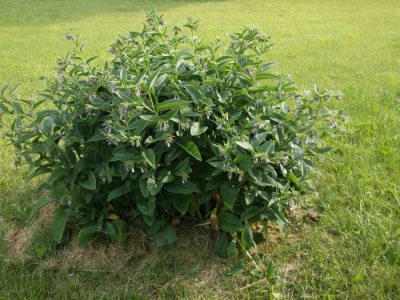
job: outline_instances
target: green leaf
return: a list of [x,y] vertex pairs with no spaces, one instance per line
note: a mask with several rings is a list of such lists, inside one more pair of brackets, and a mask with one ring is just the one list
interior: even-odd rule
[[144,198],[140,197],[137,200],[137,207],[142,214],[147,216],[151,216],[154,215],[156,201],[155,197]]
[[122,67],[120,71],[120,77],[123,81],[124,80],[127,78],[127,75],[125,67]]
[[21,105],[17,102],[13,101],[14,102],[11,102],[13,107],[14,107],[15,110],[18,114],[25,115],[25,114]]
[[41,127],[43,131],[44,132],[48,134],[53,130],[54,124],[53,118],[50,116],[48,116],[44,121]]
[[112,200],[120,197],[130,192],[131,191],[125,184],[119,187],[115,188],[108,194],[107,199],[108,202],[112,201]]
[[114,227],[116,231],[116,239],[118,239],[121,243],[125,243],[124,242],[128,236],[127,230],[128,226],[126,222],[120,219],[119,219],[112,221],[112,224]]
[[196,100],[201,100],[202,96],[201,87],[198,85],[184,85],[184,87],[188,93],[189,93],[193,100],[198,101]]
[[196,123],[193,123],[190,129],[190,132],[191,136],[196,136],[200,135],[205,132],[206,132],[208,128],[207,126],[203,127],[200,127],[200,123],[198,122],[194,122]]
[[175,175],[174,177],[170,172],[167,172],[166,174],[161,177],[159,177],[160,182],[163,184],[171,182],[175,179]]
[[152,88],[161,70],[162,69],[158,69],[158,70],[151,73],[148,80],[146,84],[147,89],[150,91]]
[[64,233],[68,218],[68,215],[63,208],[59,207],[56,211],[55,213],[53,227],[53,234],[54,238],[57,243],[61,243]]
[[225,205],[230,209],[232,209],[236,201],[238,193],[239,193],[239,187],[234,185],[235,184],[231,181],[225,181],[221,186],[220,190],[220,194]]
[[209,180],[204,188],[204,192],[214,190],[218,188],[225,182],[226,178],[226,174],[221,174],[221,175],[214,177],[211,178],[211,180]]
[[238,248],[237,250],[236,240],[232,240],[228,247],[228,249],[227,254],[228,258],[232,258],[236,257],[239,253]]
[[53,170],[49,176],[47,180],[47,184],[51,186],[66,170],[64,167],[60,166],[56,166]]
[[10,84],[8,84],[4,86],[0,92],[0,96],[3,96],[6,90],[8,89],[9,85]]
[[237,216],[231,213],[225,212],[224,212],[219,215],[219,226],[222,231],[229,232],[238,232],[242,230],[243,226],[243,225],[240,220]]
[[227,237],[226,234],[221,232],[219,237],[215,244],[214,249],[216,254],[221,257],[226,258],[228,257],[228,251],[229,245],[230,245]]
[[111,238],[112,241],[115,241],[116,239],[116,231],[114,227],[111,222],[106,222],[105,227],[105,229],[107,233]]
[[87,180],[84,182],[79,182],[79,185],[86,189],[91,190],[95,190],[96,188],[96,177],[93,171],[89,171]]
[[189,157],[187,157],[177,165],[177,167],[173,170],[173,174],[176,175],[181,176],[185,174],[187,172],[189,164]]
[[280,77],[274,74],[270,73],[260,73],[256,75],[256,79],[258,80],[269,79],[280,80]]
[[242,113],[240,110],[239,112],[235,114],[229,118],[228,123],[232,125],[241,115]]
[[249,249],[255,246],[255,243],[253,237],[253,232],[250,226],[246,223],[241,232],[241,241],[243,246],[247,249]]
[[332,147],[328,146],[330,147],[319,148],[315,148],[313,149],[316,153],[323,154],[330,152],[332,149]]
[[252,163],[254,158],[252,154],[248,154],[244,155],[239,155],[234,159],[234,163],[239,167],[239,169],[245,172],[252,169],[254,167]]
[[273,67],[277,65],[277,63],[275,62],[271,62],[269,63],[265,63],[261,64],[259,68],[260,72],[264,71]]
[[253,151],[254,150],[252,146],[248,142],[244,141],[236,141],[235,143],[244,149],[251,151]]
[[262,217],[263,209],[259,207],[254,206],[250,206],[249,208],[248,206],[242,214],[240,219],[242,222],[245,221],[252,223],[259,221]]
[[261,144],[257,149],[258,152],[262,152],[266,153],[271,154],[275,151],[275,145],[273,141],[271,140],[269,140],[264,143]]
[[94,57],[89,57],[91,58],[87,59],[85,63],[88,64],[92,61],[99,57],[100,56],[92,56]]
[[174,198],[174,205],[177,210],[183,214],[185,214],[186,213],[190,203],[190,199],[188,195],[186,196],[178,197]]
[[[223,171],[227,171],[229,168],[229,161],[225,160],[219,161],[221,160],[214,161],[210,161],[209,159],[208,163],[212,166],[218,169]],[[214,159],[213,157],[212,159]]]
[[40,209],[46,205],[54,201],[51,197],[47,196],[40,198],[34,205],[32,208],[31,215],[32,216]]
[[257,148],[261,143],[265,141],[266,137],[271,133],[268,132],[264,132],[257,134],[252,138],[250,142],[252,146]]
[[176,139],[176,143],[188,153],[196,159],[200,161],[202,161],[202,158],[200,153],[195,143],[192,141],[186,138],[179,138],[181,139]]
[[155,155],[154,151],[150,148],[149,148],[142,152],[143,159],[144,158],[149,165],[154,169],[156,169],[155,156]]
[[87,142],[103,141],[105,139],[105,135],[103,130],[97,129],[92,137],[87,140]]
[[159,192],[163,185],[162,183],[156,182],[155,178],[154,177],[150,177],[147,179],[147,183],[146,186],[147,190],[151,196],[154,196]]
[[154,115],[140,115],[139,117],[145,121],[149,123],[156,123],[162,119],[158,116]]
[[153,226],[153,225],[156,220],[156,214],[154,214],[150,216],[143,215],[142,218],[143,216],[143,221],[149,226]]
[[140,179],[139,182],[139,188],[143,196],[143,197],[148,198],[149,196],[149,192],[147,188],[147,180],[144,179]]
[[195,184],[190,181],[187,181],[183,183],[180,181],[175,180],[175,181],[164,185],[164,189],[169,192],[175,194],[182,194],[186,195],[194,193],[199,193],[201,192]]
[[78,240],[81,245],[86,245],[88,244],[96,238],[98,231],[98,227],[95,225],[88,225],[90,226],[86,226],[81,229],[78,234]]
[[273,205],[269,207],[266,207],[263,211],[263,216],[264,214],[266,218],[271,221],[285,223],[287,222],[287,220],[283,213],[282,213],[277,205]]
[[170,245],[177,241],[177,237],[175,232],[171,226],[168,225],[162,228],[157,232],[153,236],[158,246],[163,246]]
[[111,156],[110,162],[119,161],[125,162],[133,160],[135,156],[135,153],[132,152],[131,149],[123,149],[117,152],[114,152],[112,158]]
[[270,282],[271,281],[274,279],[275,275],[275,270],[274,266],[272,262],[269,262],[267,270],[267,278]]
[[156,105],[156,111],[158,111],[158,112],[171,109],[176,108],[187,106],[191,104],[191,101],[170,99],[162,102]]
[[250,190],[245,192],[245,199],[246,205],[250,205],[255,198],[257,194],[257,192],[253,189]]
[[37,135],[34,131],[30,131],[26,133],[19,137],[16,141],[12,142],[13,145],[17,145],[21,143],[26,141],[35,136],[37,136]]

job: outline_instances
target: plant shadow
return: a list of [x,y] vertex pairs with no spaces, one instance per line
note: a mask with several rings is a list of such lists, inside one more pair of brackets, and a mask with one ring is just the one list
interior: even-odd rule
[[[49,283],[47,293],[56,295],[61,292],[65,293],[66,287],[74,285],[77,290],[85,291],[91,295],[99,295],[107,289],[115,290],[116,294],[124,298],[131,294],[140,295],[140,299],[171,299],[201,297],[205,294],[218,295],[218,299],[230,299],[234,296],[231,278],[227,276],[234,262],[218,257],[212,249],[216,238],[214,233],[207,229],[190,226],[181,227],[177,229],[178,242],[172,245],[160,248],[139,228],[131,229],[127,240],[123,244],[115,243],[108,243],[103,240],[99,240],[87,246],[79,245],[76,235],[72,235],[70,241],[62,247],[55,246],[51,249],[41,249],[47,245],[51,235],[47,235],[49,223],[44,217],[40,216],[42,224],[35,223],[34,228],[18,228],[14,226],[12,230],[5,233],[4,244],[6,258],[9,262],[8,269],[22,268],[34,274],[44,272],[49,275],[45,279]],[[84,285],[89,281],[96,281],[96,287]],[[109,286],[116,283],[123,285],[122,289]],[[46,255],[34,253],[40,250],[46,250]],[[60,292],[53,290],[54,286],[60,286]],[[47,216],[51,215],[46,211]]]

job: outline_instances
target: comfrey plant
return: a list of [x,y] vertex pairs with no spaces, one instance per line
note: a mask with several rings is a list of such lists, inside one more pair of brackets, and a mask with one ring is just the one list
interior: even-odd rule
[[287,77],[269,72],[274,63],[264,62],[264,54],[270,49],[269,37],[255,28],[244,28],[241,32],[230,34],[228,44],[222,45],[220,40],[208,43],[194,36],[199,22],[192,19],[182,26],[189,28],[189,36],[182,33],[181,28],[175,27],[168,36],[163,16],[151,11],[141,31],[118,38],[110,48],[114,58],[102,67],[92,65],[94,58],[86,58],[77,37],[71,34],[66,35],[74,44],[73,51],[58,61],[56,78],[47,79],[47,88],[35,102],[19,99],[13,90],[3,88],[0,98],[0,111],[13,117],[12,125],[4,124],[8,129],[6,136],[17,151],[17,164],[28,163],[30,173],[29,179],[46,173],[45,181],[40,188],[47,193],[34,207],[34,211],[51,202],[57,206],[53,229],[56,241],[61,243],[67,223],[79,227],[78,239],[85,244],[100,236],[109,236],[112,240],[125,239],[128,225],[135,219],[141,220],[146,231],[160,245],[172,244],[177,238],[173,226],[178,218],[192,217],[201,225],[210,226],[219,233],[215,252],[224,257],[236,255],[238,246],[246,249],[254,246],[264,233],[253,231],[255,222],[267,229],[267,221],[285,222],[284,204],[300,195],[315,192],[314,187],[309,177],[310,157],[328,151],[321,138],[332,132],[332,124],[336,125],[336,114],[322,107],[323,103],[339,95],[325,91],[297,92]]

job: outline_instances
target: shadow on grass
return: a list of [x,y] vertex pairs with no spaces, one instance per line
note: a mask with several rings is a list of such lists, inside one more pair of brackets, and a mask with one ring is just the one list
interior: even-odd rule
[[[81,246],[77,243],[76,238],[72,237],[70,242],[56,251],[49,249],[50,255],[40,258],[31,250],[40,243],[49,247],[47,243],[50,238],[49,231],[45,229],[36,227],[31,235],[31,242],[27,243],[24,238],[25,248],[15,246],[20,242],[17,237],[23,234],[24,229],[5,234],[3,238],[3,248],[1,252],[0,267],[0,286],[3,290],[3,295],[13,298],[18,290],[18,296],[41,298],[45,297],[64,298],[76,297],[90,299],[108,298],[113,299],[176,299],[180,298],[191,299],[231,299],[236,298],[234,291],[236,287],[234,282],[229,275],[229,271],[232,267],[232,262],[220,258],[213,253],[213,245],[216,239],[209,230],[191,227],[178,229],[178,242],[171,246],[160,248],[156,247],[152,241],[139,230],[132,230],[128,239],[123,245],[117,244],[108,244],[103,241],[96,242],[88,246]],[[17,257],[16,249],[29,254]]]

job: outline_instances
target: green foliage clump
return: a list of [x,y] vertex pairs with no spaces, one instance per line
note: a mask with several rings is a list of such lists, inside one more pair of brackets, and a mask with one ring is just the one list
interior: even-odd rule
[[[47,79],[47,89],[33,102],[17,98],[15,91],[1,90],[0,111],[14,116],[6,136],[17,151],[17,164],[25,162],[29,164],[30,178],[47,173],[46,180],[40,188],[49,191],[35,206],[34,211],[53,201],[57,206],[53,229],[55,240],[61,243],[67,222],[79,228],[79,240],[84,244],[103,234],[114,240],[125,239],[127,226],[135,219],[141,220],[146,231],[160,245],[172,244],[177,239],[173,226],[177,218],[188,216],[220,232],[215,251],[222,256],[234,256],[237,252],[237,244],[244,248],[249,248],[262,238],[263,233],[254,232],[252,225],[260,222],[266,229],[268,221],[284,222],[283,205],[301,195],[314,192],[314,187],[309,177],[309,170],[312,166],[311,157],[330,149],[323,147],[322,137],[336,126],[331,112],[323,108],[321,104],[337,94],[317,90],[301,93],[297,92],[288,77],[271,73],[274,63],[264,62],[264,54],[270,49],[269,37],[254,28],[245,28],[240,32],[229,35],[229,42],[225,45],[218,39],[210,44],[194,36],[199,22],[191,19],[183,26],[189,28],[189,36],[183,34],[181,28],[175,26],[169,37],[162,15],[150,12],[142,30],[117,39],[110,48],[114,58],[102,67],[91,64],[96,57],[86,58],[77,37],[71,34],[66,37],[74,42],[74,50],[64,58],[58,60],[57,77]],[[317,127],[327,121],[327,126]]]

